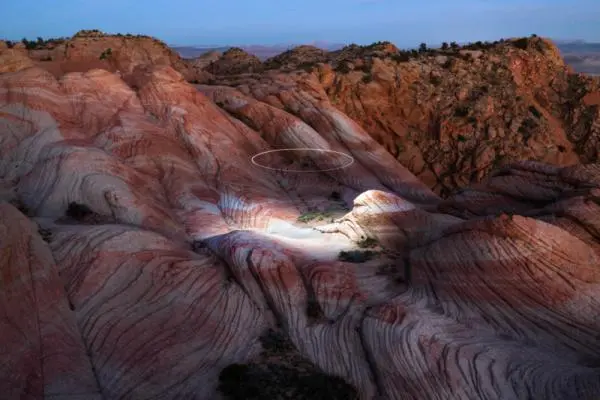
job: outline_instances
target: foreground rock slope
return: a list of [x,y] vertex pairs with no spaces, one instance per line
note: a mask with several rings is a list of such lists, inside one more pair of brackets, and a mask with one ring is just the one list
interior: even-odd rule
[[16,62],[0,76],[0,351],[0,391],[6,399],[74,398],[313,399],[594,399],[600,397],[600,165],[588,162],[562,166],[529,160],[503,163],[471,184],[443,198],[417,177],[359,123],[335,106],[319,80],[303,71],[221,77],[211,84],[193,85],[170,64],[141,62],[122,75],[96,68],[60,75],[26,62]]

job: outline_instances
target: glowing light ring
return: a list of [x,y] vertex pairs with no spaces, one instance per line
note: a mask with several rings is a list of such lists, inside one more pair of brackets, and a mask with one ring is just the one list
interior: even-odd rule
[[[331,150],[311,148],[286,148],[284,149],[278,149],[270,150],[259,153],[255,155],[251,158],[251,162],[258,167],[276,171],[289,172],[307,173],[318,172],[325,172],[337,170],[346,168],[353,164],[355,160],[351,155],[342,152]],[[342,156],[350,160],[349,162],[339,167],[324,169],[302,170],[298,170],[278,168],[274,168],[257,163],[255,160],[259,156],[271,153],[278,152],[283,152],[286,151],[317,151],[329,153],[334,153]]]

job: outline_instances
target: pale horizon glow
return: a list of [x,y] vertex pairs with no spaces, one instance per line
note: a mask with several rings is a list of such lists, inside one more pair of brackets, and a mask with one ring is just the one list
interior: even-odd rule
[[0,38],[11,40],[70,36],[82,29],[99,29],[108,33],[127,33],[152,35],[172,45],[191,46],[265,45],[320,42],[366,44],[381,40],[390,41],[401,47],[417,46],[420,42],[435,44],[445,41],[467,42],[529,35],[533,33],[554,39],[600,42],[600,1],[596,0],[447,0],[416,1],[374,0],[281,1],[277,0],[151,0],[147,1],[109,0],[98,1],[84,0],[4,0]]

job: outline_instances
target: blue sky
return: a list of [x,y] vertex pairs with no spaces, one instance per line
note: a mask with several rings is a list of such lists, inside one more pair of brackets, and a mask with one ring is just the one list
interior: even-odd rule
[[303,43],[318,41],[364,44],[379,40],[389,40],[402,47],[417,45],[421,42],[436,44],[446,41],[462,41],[492,40],[504,37],[528,35],[532,33],[557,39],[581,39],[600,42],[600,0],[372,0],[149,0],[143,1],[121,0],[0,0],[0,38],[13,39],[43,37],[70,36],[80,29],[100,29],[107,32],[140,33],[156,36],[170,44],[189,45],[225,45]]

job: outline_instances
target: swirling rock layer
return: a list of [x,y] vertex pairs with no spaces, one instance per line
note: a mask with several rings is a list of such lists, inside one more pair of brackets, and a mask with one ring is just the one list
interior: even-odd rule
[[[600,166],[592,164],[558,167],[532,162],[513,163],[497,170],[482,182],[442,200],[353,121],[330,104],[326,95],[297,86],[294,81],[279,76],[267,86],[191,86],[170,66],[138,65],[124,78],[101,69],[67,74],[58,79],[42,69],[16,65],[0,76],[0,351],[0,391],[5,398],[208,399],[244,398],[437,399],[594,399],[600,397]],[[330,169],[333,160],[310,154],[265,157],[272,170],[251,162],[256,153],[285,148],[314,148],[346,154],[354,161],[345,168]]]

